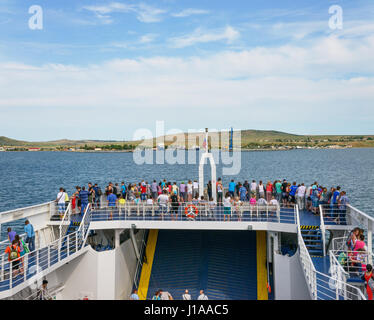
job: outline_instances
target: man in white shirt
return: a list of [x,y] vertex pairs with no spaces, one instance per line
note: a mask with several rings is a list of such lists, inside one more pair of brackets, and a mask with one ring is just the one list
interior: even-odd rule
[[299,209],[300,210],[304,210],[305,204],[305,198],[306,188],[303,182],[298,188],[296,191],[296,198]]
[[58,205],[58,212],[60,215],[65,213],[65,201],[66,195],[63,188],[60,188],[60,192],[57,195],[56,201]]
[[188,290],[186,289],[184,294],[182,296],[183,300],[191,300],[191,295],[190,295]]
[[255,180],[253,180],[250,186],[250,189],[252,194],[256,194],[257,185]]
[[205,295],[203,290],[200,290],[200,294],[197,300],[209,300],[207,296]]
[[166,291],[160,290],[160,296],[161,300],[173,300],[173,299],[172,295],[168,292]]
[[169,195],[168,197],[167,192],[165,189],[162,194],[157,197],[159,198],[157,198],[160,208],[161,213],[161,217],[163,220],[163,216],[167,211],[167,204],[169,200]]

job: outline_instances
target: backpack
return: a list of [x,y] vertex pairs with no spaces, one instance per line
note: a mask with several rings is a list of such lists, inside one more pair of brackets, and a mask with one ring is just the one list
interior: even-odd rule
[[101,188],[98,188],[98,196],[102,196],[102,193]]
[[346,256],[345,252],[341,252],[338,257],[338,261],[340,265],[345,266],[347,262],[347,254]]
[[10,247],[10,260],[14,260],[18,258],[18,247],[17,245],[15,249],[13,245],[11,246]]
[[30,252],[30,251],[28,247],[22,239],[21,242],[23,246],[25,253],[26,254]]

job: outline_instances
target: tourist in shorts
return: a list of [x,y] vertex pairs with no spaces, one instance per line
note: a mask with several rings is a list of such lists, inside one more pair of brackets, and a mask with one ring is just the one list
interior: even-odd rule
[[224,221],[230,221],[231,212],[232,200],[230,196],[231,195],[228,191],[225,196],[224,203],[223,202],[224,210]]

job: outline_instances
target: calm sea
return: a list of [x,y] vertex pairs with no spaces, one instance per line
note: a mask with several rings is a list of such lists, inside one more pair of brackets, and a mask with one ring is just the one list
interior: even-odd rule
[[[98,183],[103,189],[109,181],[116,182],[137,182],[141,180],[166,179],[172,182],[179,182],[191,179],[198,179],[198,164],[172,165],[168,164],[160,165],[139,165],[135,164],[132,153],[84,153],[62,152],[0,152],[0,212],[49,201],[55,199],[60,186],[64,187],[70,195],[76,185],[87,185],[88,182]],[[374,216],[373,202],[374,194],[374,149],[346,149],[342,150],[305,150],[250,152],[241,152],[241,168],[240,173],[234,176],[222,176],[223,164],[218,164],[217,169],[217,177],[222,177],[225,184],[231,179],[238,181],[254,180],[272,181],[285,178],[291,181],[303,182],[309,185],[315,181],[327,187],[340,185],[347,192],[352,204],[365,212]],[[21,223],[12,224],[20,232]],[[210,173],[206,168],[205,179],[209,180]],[[2,225],[3,235],[6,226]]]

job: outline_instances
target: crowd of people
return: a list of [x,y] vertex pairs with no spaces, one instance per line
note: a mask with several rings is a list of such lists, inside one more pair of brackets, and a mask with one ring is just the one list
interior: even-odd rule
[[[76,186],[74,193],[69,197],[65,189],[61,187],[56,199],[59,213],[62,216],[70,200],[74,212],[79,211],[82,215],[90,202],[93,209],[99,208],[105,194],[105,206],[112,207],[122,206],[127,203],[134,204],[144,203],[148,205],[157,204],[161,206],[171,205],[172,211],[176,212],[181,203],[204,204],[223,206],[225,216],[229,217],[232,211],[243,203],[248,203],[252,205],[282,205],[289,208],[297,203],[299,210],[305,210],[317,215],[319,214],[319,205],[329,205],[336,210],[344,212],[349,201],[347,194],[340,186],[328,188],[315,182],[307,186],[303,183],[289,182],[285,179],[281,180],[269,181],[265,184],[261,181],[252,180],[249,184],[248,179],[241,183],[232,179],[225,188],[221,178],[216,181],[216,202],[213,201],[213,190],[211,180],[207,184],[203,195],[199,195],[199,183],[195,180],[182,181],[181,183],[171,182],[164,179],[158,182],[154,180],[150,182],[143,180],[137,183],[131,183],[127,185],[123,181],[121,184],[109,182],[104,191],[96,184],[88,183],[88,186]],[[340,218],[335,215],[335,220]]]
[[[173,296],[167,291],[160,289],[153,294],[152,300],[174,300]],[[200,290],[199,295],[196,300],[209,300],[207,296],[206,294],[205,296],[204,290]],[[181,298],[183,299],[181,300],[192,300],[192,298],[187,288],[184,293]],[[138,292],[135,288],[130,296],[130,300],[139,300]]]
[[8,260],[12,265],[13,278],[19,274],[23,274],[24,270],[23,256],[26,254],[35,250],[35,234],[33,226],[28,220],[25,221],[24,232],[26,233],[26,237],[25,241],[10,227],[7,228],[7,231],[9,244],[6,248],[4,253],[8,255]]

